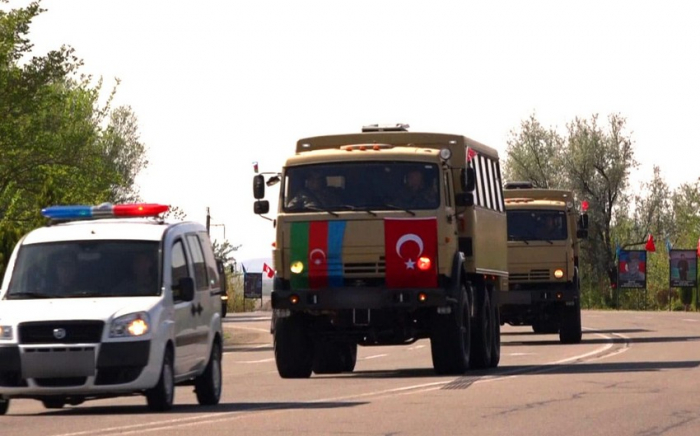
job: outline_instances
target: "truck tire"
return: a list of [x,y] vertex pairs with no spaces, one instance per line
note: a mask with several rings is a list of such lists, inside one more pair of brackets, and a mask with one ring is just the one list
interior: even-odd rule
[[494,332],[494,337],[492,342],[491,361],[489,368],[497,368],[500,362],[501,348],[501,337],[500,310],[497,304],[492,304],[493,312],[494,316],[493,320]]
[[46,409],[61,409],[65,406],[66,402],[64,398],[60,397],[55,397],[57,398],[45,398],[41,400],[41,401],[43,405]]
[[337,374],[343,372],[345,364],[346,351],[344,347],[345,343],[329,342],[317,342],[314,347],[314,356],[312,369],[315,374]]
[[222,389],[222,372],[221,363],[222,357],[221,346],[216,340],[212,345],[212,347],[209,361],[205,370],[199,377],[195,378],[195,392],[199,405],[215,405],[219,403]]
[[453,307],[450,314],[433,313],[431,335],[431,352],[434,369],[436,373],[441,375],[465,373],[469,367],[471,346],[471,330],[469,301],[466,289],[462,284],[460,298],[458,304]]
[[300,316],[294,314],[288,317],[276,319],[274,330],[274,352],[276,364],[279,375],[283,378],[309,378],[312,372],[312,368],[314,357],[313,349],[314,345],[311,339],[305,330],[304,321]]
[[353,372],[356,365],[357,357],[357,353],[358,343],[348,343],[344,348],[344,363],[343,372]]
[[489,293],[482,285],[475,293],[475,315],[471,331],[471,353],[470,368],[477,369],[483,369],[491,366],[494,336],[494,314]]
[[561,344],[573,344],[580,343],[582,338],[581,313],[579,300],[576,300],[574,306],[566,306],[561,309],[561,324],[559,332],[560,340]]

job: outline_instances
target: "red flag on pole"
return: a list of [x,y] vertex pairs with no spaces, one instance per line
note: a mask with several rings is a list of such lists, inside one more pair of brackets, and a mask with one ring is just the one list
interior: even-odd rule
[[385,258],[386,286],[390,288],[432,288],[437,287],[437,218],[388,218],[384,220],[385,242]]
[[466,158],[467,162],[470,162],[477,154],[477,152],[473,149],[471,147],[467,147],[466,154]]
[[698,240],[697,253],[700,258],[700,237]]
[[274,271],[268,264],[264,263],[263,268],[263,273],[265,273],[269,279],[274,277]]
[[654,240],[652,234],[649,234],[648,237],[645,248],[647,252],[655,252],[655,247]]

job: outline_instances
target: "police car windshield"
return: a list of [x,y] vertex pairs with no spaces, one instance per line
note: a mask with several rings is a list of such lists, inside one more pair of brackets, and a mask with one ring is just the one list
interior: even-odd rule
[[371,214],[377,211],[396,210],[410,211],[415,210],[436,209],[440,203],[440,179],[438,166],[432,163],[387,161],[373,162],[362,161],[292,167],[286,169],[281,201],[285,212],[339,211],[364,211]]
[[24,245],[20,249],[5,299],[115,297],[130,296],[154,296],[160,293],[158,252],[159,242],[119,240],[120,241],[72,241]]
[[507,210],[508,236],[508,241],[548,241],[546,242],[566,240],[568,236],[566,216],[563,211],[531,210]]

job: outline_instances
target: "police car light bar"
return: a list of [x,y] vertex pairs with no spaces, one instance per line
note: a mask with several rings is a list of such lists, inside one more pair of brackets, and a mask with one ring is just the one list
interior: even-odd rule
[[122,217],[154,217],[169,210],[169,205],[154,204],[148,203],[112,205],[107,203],[96,206],[77,205],[63,206],[53,206],[42,209],[41,213],[44,217],[56,220],[88,219],[95,218]]

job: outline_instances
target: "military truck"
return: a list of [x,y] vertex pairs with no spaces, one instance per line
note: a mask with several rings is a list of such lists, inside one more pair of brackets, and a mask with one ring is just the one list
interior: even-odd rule
[[[358,346],[411,344],[422,338],[430,338],[433,368],[439,374],[460,374],[471,368],[496,368],[500,359],[500,321],[498,309],[498,292],[507,288],[507,263],[506,218],[497,150],[461,135],[409,132],[406,125],[385,126],[371,125],[356,133],[311,137],[298,140],[295,154],[287,159],[281,174],[262,173],[254,175],[255,214],[269,214],[269,201],[264,199],[266,185],[280,184],[279,205],[275,221],[276,239],[273,257],[275,272],[272,294],[274,351],[278,373],[283,378],[308,378],[312,374],[328,374],[354,371]],[[419,178],[423,183],[419,195],[405,193]]]
[[500,301],[501,322],[517,326],[530,324],[535,333],[559,333],[560,343],[578,343],[582,339],[580,301],[579,240],[587,237],[588,217],[585,210],[578,211],[572,191],[549,189],[535,189],[530,182],[514,182],[506,184],[504,189],[508,226],[508,254],[509,286],[507,291],[501,292]]

